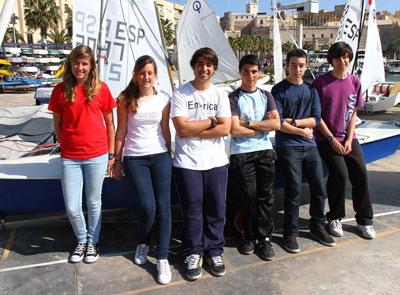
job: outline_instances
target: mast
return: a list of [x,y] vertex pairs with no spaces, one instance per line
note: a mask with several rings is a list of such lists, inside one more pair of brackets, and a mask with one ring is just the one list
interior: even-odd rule
[[361,3],[361,15],[359,27],[359,34],[358,39],[356,52],[354,54],[354,60],[352,69],[351,73],[354,74],[354,72],[357,66],[358,50],[360,46],[361,38],[364,24],[365,18],[364,6],[365,0],[362,0]]
[[100,19],[100,27],[98,40],[97,53],[98,71],[100,80],[104,81],[105,79],[106,54],[105,40],[106,22],[105,18],[106,8],[108,1],[109,0],[101,0]]

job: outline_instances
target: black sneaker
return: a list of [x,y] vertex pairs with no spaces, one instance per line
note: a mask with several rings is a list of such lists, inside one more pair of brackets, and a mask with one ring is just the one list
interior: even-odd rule
[[185,263],[186,275],[189,280],[195,280],[199,279],[202,275],[202,258],[200,255],[196,254],[192,254],[188,256],[187,256],[184,263]]
[[99,256],[99,254],[98,247],[94,244],[88,243],[87,246],[85,257],[85,262],[88,263],[92,263],[98,260]]
[[321,227],[314,228],[316,227],[314,227],[310,228],[310,233],[312,237],[320,243],[325,246],[332,247],[334,247],[336,244],[335,240],[329,235],[325,227],[323,226]]
[[84,257],[86,249],[86,243],[78,243],[76,247],[72,253],[70,254],[69,258],[69,262],[76,263],[82,261]]
[[295,234],[284,234],[283,237],[283,248],[288,252],[293,254],[298,253],[300,252],[300,248],[297,241],[297,235]]
[[252,240],[247,240],[243,238],[242,239],[238,248],[239,252],[242,254],[246,255],[250,255],[254,253],[254,244]]
[[220,277],[225,275],[226,271],[225,265],[224,265],[223,261],[222,256],[215,256],[207,258],[207,263],[209,264],[211,273],[216,276]]
[[273,260],[274,255],[275,256],[273,248],[271,243],[270,238],[266,237],[265,240],[260,242],[258,246],[258,250],[260,258],[264,260],[269,261]]

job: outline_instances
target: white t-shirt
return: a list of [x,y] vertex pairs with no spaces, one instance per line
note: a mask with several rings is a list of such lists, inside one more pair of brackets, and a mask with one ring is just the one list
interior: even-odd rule
[[[194,121],[208,119],[211,115],[218,118],[231,117],[230,105],[227,93],[223,90],[213,85],[209,88],[205,90],[197,90],[190,81],[177,89],[174,93],[171,102],[171,118],[182,116]],[[229,162],[225,149],[225,144],[224,137],[208,138],[193,137],[181,138],[176,134],[175,141],[175,156],[173,162],[174,167],[196,170],[206,170],[225,165]]]
[[141,97],[138,102],[138,108],[136,113],[128,111],[127,131],[124,145],[123,156],[142,156],[160,153],[167,151],[166,143],[162,133],[161,125],[162,113],[163,110],[170,100],[169,95],[165,92],[159,91],[155,96],[147,97],[144,101]]

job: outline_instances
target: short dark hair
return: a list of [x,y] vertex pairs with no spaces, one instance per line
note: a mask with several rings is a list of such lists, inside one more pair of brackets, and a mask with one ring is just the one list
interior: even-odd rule
[[353,55],[354,57],[353,51],[349,44],[348,44],[344,42],[337,42],[333,44],[328,50],[327,58],[328,62],[332,64],[332,60],[335,58],[343,57],[347,55],[349,55],[348,56],[351,62],[353,59]]
[[305,58],[307,63],[308,63],[308,57],[306,52],[302,49],[297,48],[292,50],[287,54],[286,58],[286,62],[287,66],[288,66],[292,57]]
[[207,61],[213,64],[216,70],[218,67],[218,59],[217,55],[213,49],[206,47],[202,48],[201,48],[195,51],[191,58],[190,63],[191,66],[194,70],[194,67],[199,58],[203,57],[207,59]]
[[239,64],[239,73],[241,70],[246,64],[251,65],[255,65],[259,68],[257,69],[260,70],[260,65],[259,60],[256,55],[250,54],[248,55],[246,55],[241,58]]

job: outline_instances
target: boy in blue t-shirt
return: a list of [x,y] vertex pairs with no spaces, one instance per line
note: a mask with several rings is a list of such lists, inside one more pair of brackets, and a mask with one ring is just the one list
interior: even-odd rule
[[310,233],[317,241],[326,246],[334,246],[335,242],[325,228],[326,219],[324,213],[325,193],[322,164],[313,134],[313,128],[319,125],[321,118],[321,109],[318,94],[315,88],[303,81],[304,74],[307,69],[307,55],[302,49],[295,49],[287,54],[286,61],[288,69],[288,77],[274,86],[272,91],[281,121],[281,130],[276,132],[275,141],[278,158],[285,179],[284,196],[284,226],[283,245],[286,251],[293,253],[298,253],[300,248],[297,242],[299,211],[300,198],[302,183],[302,171],[304,170],[308,179],[310,190]]
[[270,260],[274,257],[274,253],[271,242],[271,235],[273,231],[272,210],[274,198],[275,154],[268,136],[269,132],[280,128],[280,120],[273,98],[271,94],[256,87],[260,72],[258,58],[253,55],[246,55],[239,61],[239,70],[242,80],[241,86],[229,95],[232,115],[231,136],[232,136],[230,148],[231,155],[230,161],[234,179],[238,186],[240,195],[239,204],[239,209],[242,214],[244,222],[244,235],[238,250],[243,254],[249,255],[254,252],[254,242],[258,240],[258,255],[265,260]]

